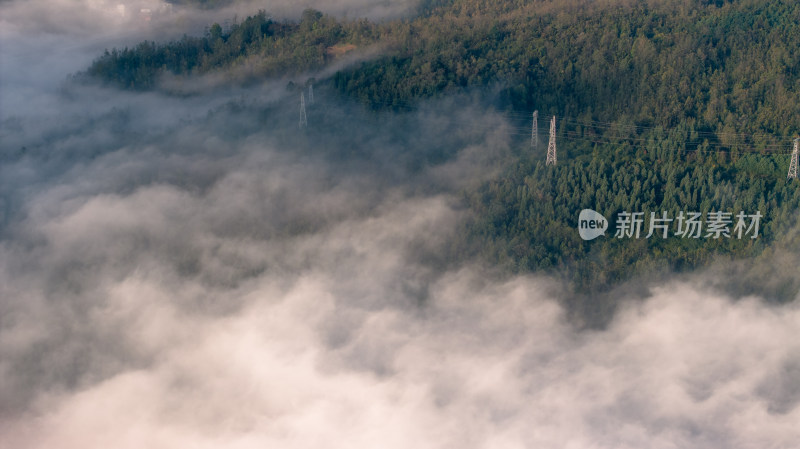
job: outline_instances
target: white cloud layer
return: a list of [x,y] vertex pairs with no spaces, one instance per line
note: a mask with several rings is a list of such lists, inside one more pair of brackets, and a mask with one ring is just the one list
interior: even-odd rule
[[[249,92],[244,112],[228,111],[228,92],[182,99],[91,88],[59,90],[58,83],[96,43],[95,38],[72,34],[68,39],[26,35],[23,27],[7,32],[4,46],[29,49],[45,56],[24,77],[3,66],[3,90],[28,89],[28,101],[18,97],[3,109],[0,146],[0,447],[19,448],[520,448],[788,448],[800,441],[800,345],[796,338],[800,315],[797,306],[770,306],[755,297],[733,300],[710,288],[702,275],[653,287],[649,294],[627,299],[603,330],[578,330],[567,321],[561,284],[547,278],[522,276],[502,280],[475,262],[443,263],[438,258],[466,215],[455,199],[460,189],[484,175],[509,144],[499,118],[446,104],[444,111],[459,110],[458,123],[475,121],[463,142],[441,128],[436,105],[416,119],[389,117],[380,129],[363,129],[314,145],[276,137],[263,103],[282,101],[276,85]],[[402,167],[410,159],[450,145],[457,149],[446,161],[413,171]],[[3,56],[25,64],[24,52],[15,50]],[[329,155],[364,153],[344,163]],[[6,2],[0,11],[21,7],[21,2]],[[390,136],[407,136],[405,146]]]
[[[625,306],[606,330],[578,332],[565,322],[556,286],[544,279],[520,277],[504,282],[493,281],[477,268],[454,270],[432,277],[404,251],[418,239],[433,246],[456,217],[444,198],[405,199],[362,219],[346,219],[324,232],[277,241],[215,236],[214,223],[250,213],[249,190],[260,182],[238,172],[201,198],[163,187],[146,188],[125,196],[99,196],[48,221],[37,230],[47,245],[48,264],[72,263],[77,254],[104,262],[80,282],[84,290],[44,292],[34,286],[47,271],[2,281],[13,297],[27,296],[3,334],[3,372],[16,371],[14,354],[26,353],[61,330],[67,335],[55,343],[42,370],[84,369],[75,385],[39,385],[30,407],[6,420],[3,431],[8,447],[284,447],[489,448],[530,447],[619,448],[701,448],[790,447],[800,436],[796,423],[800,417],[800,345],[794,337],[800,318],[797,307],[771,308],[753,298],[736,302],[688,282],[675,282],[654,289],[651,296]],[[172,239],[194,247],[201,264],[194,276],[180,276],[165,260]],[[116,277],[112,266],[134,257],[136,268]],[[272,265],[278,266],[232,284],[245,270]]]

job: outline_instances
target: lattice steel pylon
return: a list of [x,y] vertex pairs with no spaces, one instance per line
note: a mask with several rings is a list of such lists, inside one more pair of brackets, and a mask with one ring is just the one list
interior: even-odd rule
[[546,165],[556,165],[557,161],[556,150],[556,118],[554,115],[551,120],[550,127],[550,134],[548,147],[546,159]]
[[791,159],[787,179],[797,179],[798,157],[798,147],[800,140],[800,138],[795,138],[793,144],[793,152],[792,150]]
[[538,111],[534,111],[532,117],[531,141],[531,149],[537,149],[538,145]]
[[307,119],[306,110],[305,97],[303,92],[301,92],[300,101],[300,115],[299,126],[301,129],[307,127]]

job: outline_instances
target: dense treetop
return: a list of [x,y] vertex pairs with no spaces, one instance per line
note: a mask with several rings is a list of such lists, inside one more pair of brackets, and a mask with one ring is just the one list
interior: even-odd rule
[[[464,236],[487,258],[510,269],[524,271],[567,267],[578,288],[612,285],[638,271],[693,268],[722,255],[768,261],[775,247],[791,248],[800,195],[798,183],[785,180],[791,139],[800,127],[800,81],[800,2],[767,0],[597,1],[452,0],[426,2],[416,17],[376,23],[365,20],[340,20],[308,9],[297,22],[274,21],[263,11],[225,29],[214,23],[203,37],[187,37],[164,45],[146,41],[135,47],[106,52],[86,71],[89,76],[130,89],[157,89],[163,73],[183,78],[217,71],[228,75],[232,82],[256,82],[267,77],[284,77],[319,70],[348,53],[379,47],[379,56],[337,71],[322,84],[373,109],[402,110],[422,99],[487,87],[500,88],[499,108],[524,115],[537,108],[544,117],[559,116],[560,161],[558,167],[543,166],[545,141],[536,152],[519,151],[504,175],[463,195],[476,214]],[[604,212],[613,223],[621,211],[726,211],[764,214],[760,239],[753,240],[619,239],[608,237],[584,243],[576,233],[577,213],[584,207]],[[776,284],[775,295],[779,297],[798,285],[792,279]],[[755,267],[750,275],[761,277],[763,268]]]

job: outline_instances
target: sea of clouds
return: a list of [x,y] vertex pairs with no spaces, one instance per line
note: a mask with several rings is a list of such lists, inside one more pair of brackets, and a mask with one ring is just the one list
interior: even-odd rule
[[[0,2],[0,448],[287,448],[790,448],[800,441],[800,311],[795,303],[778,307],[757,296],[733,298],[713,288],[704,273],[661,281],[624,300],[605,327],[588,329],[575,325],[564,306],[568,288],[547,276],[502,276],[478,260],[452,260],[451,243],[469,215],[459,200],[460,189],[495,174],[493,163],[509,151],[509,127],[500,116],[464,105],[455,121],[448,98],[404,117],[384,116],[365,129],[346,130],[323,141],[297,135],[297,109],[279,115],[288,94],[283,81],[241,90],[216,89],[185,97],[65,84],[66,75],[84,69],[103,49],[183,32],[208,19],[221,21],[241,3],[219,12],[184,9],[146,22],[119,14],[118,2],[135,11],[139,2],[35,1]],[[337,14],[395,17],[414,5],[384,2],[321,0],[307,5]],[[440,131],[452,121],[472,129],[464,135]],[[424,155],[446,147],[447,159],[430,162]],[[335,117],[353,106],[328,106]]]

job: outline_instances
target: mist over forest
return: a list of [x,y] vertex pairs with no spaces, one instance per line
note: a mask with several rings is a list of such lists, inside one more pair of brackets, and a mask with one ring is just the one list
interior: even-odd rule
[[[539,2],[320,0],[299,4],[287,1],[9,1],[0,2],[0,447],[463,448],[714,448],[791,447],[800,437],[800,360],[797,258],[798,181],[786,177],[797,128],[797,5],[779,0]],[[620,211],[760,211],[764,216],[758,239],[616,239],[613,228]],[[610,230],[593,242],[578,237],[578,213],[588,207],[609,217]],[[545,166],[549,117],[557,116],[558,165]],[[539,111],[538,145],[531,146],[531,115]]]

